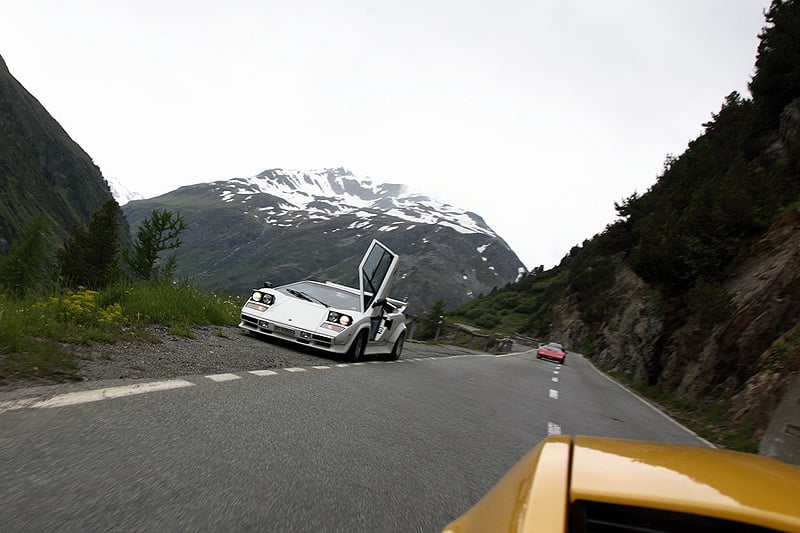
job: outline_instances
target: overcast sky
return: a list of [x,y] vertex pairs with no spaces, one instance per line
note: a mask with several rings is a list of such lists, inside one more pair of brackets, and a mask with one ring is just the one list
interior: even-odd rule
[[616,217],[612,203],[654,184],[667,154],[680,155],[732,90],[746,96],[768,0],[482,0],[471,1],[267,0],[186,1],[182,0],[0,0],[0,52],[14,76],[38,99],[109,177],[149,198],[187,184],[254,175],[267,168],[310,169],[341,166],[378,181],[409,184],[410,188],[480,214],[529,267],[556,265],[571,247],[600,231]]

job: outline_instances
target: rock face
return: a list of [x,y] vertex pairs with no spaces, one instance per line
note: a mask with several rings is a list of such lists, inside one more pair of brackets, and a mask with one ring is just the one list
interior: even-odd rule
[[733,269],[724,285],[730,301],[723,321],[709,322],[706,312],[686,306],[664,309],[659,295],[623,264],[617,269],[615,285],[609,298],[609,311],[600,331],[590,331],[568,296],[557,308],[554,338],[564,339],[568,346],[583,346],[594,342],[596,360],[605,366],[689,399],[697,399],[713,395],[731,398],[731,423],[745,423],[756,427],[756,434],[763,432],[781,397],[796,378],[800,363],[800,207],[784,215],[760,240],[752,245],[746,259]]
[[133,201],[122,207],[133,228],[155,209],[167,209],[181,214],[188,226],[182,237],[177,274],[190,277],[206,287],[243,294],[267,280],[275,285],[310,278],[357,285],[356,272],[359,260],[373,238],[380,240],[401,256],[399,275],[391,294],[400,298],[409,297],[411,313],[423,312],[441,298],[449,308],[514,281],[525,271],[523,264],[509,247],[478,215],[406,190],[404,185],[380,183],[340,168],[308,171],[267,170],[256,176],[188,186],[153,199]]
[[[728,266],[721,284],[703,286],[699,281],[690,292],[666,301],[659,292],[650,287],[620,260],[617,267],[615,281],[606,301],[602,324],[591,327],[583,321],[573,297],[568,292],[555,310],[554,337],[562,339],[570,346],[585,346],[600,364],[682,398],[699,400],[717,398],[730,408],[730,424],[751,428],[756,439],[764,432],[780,400],[798,377],[800,366],[800,208],[796,204],[779,216],[768,230],[741,249],[739,257]],[[775,140],[763,156],[778,162],[792,161],[800,141],[800,98],[784,108]]]
[[[600,350],[598,356],[600,361],[608,364],[617,371],[632,375],[637,379],[647,381],[653,372],[655,359],[654,353],[659,336],[663,329],[663,323],[653,311],[653,304],[660,301],[660,296],[629,269],[623,265],[617,271],[615,284],[609,299],[619,304],[602,329],[601,334],[608,341]],[[617,333],[627,332],[624,336]]]

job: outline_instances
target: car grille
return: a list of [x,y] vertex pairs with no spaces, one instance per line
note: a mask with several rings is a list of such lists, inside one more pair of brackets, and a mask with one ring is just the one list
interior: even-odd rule
[[281,338],[288,337],[297,342],[310,345],[326,348],[331,348],[334,338],[317,334],[303,330],[286,328],[261,321],[262,325],[259,324],[260,320],[245,314],[241,314],[242,326],[248,329],[262,334],[271,335],[278,333]]
[[248,316],[250,315],[241,314],[241,320],[248,325],[250,325],[256,327],[258,326],[258,322],[255,318]]
[[571,514],[569,533],[645,532],[650,533],[682,533],[698,531],[717,533],[761,533],[776,532],[771,529],[709,516],[647,508],[585,501],[579,501],[574,504]]

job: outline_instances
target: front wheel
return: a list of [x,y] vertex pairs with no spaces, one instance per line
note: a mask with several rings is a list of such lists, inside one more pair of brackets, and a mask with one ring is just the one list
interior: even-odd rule
[[404,345],[405,332],[402,332],[396,341],[392,350],[389,356],[390,360],[398,360],[401,356]]
[[348,360],[352,362],[357,362],[363,359],[367,341],[367,332],[360,332],[356,337],[350,347],[347,353]]

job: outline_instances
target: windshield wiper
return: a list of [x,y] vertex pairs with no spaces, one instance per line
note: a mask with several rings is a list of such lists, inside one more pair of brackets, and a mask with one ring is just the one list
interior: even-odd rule
[[303,299],[307,301],[321,303],[325,308],[330,307],[326,303],[321,300],[310,295],[304,292],[289,288],[287,292],[299,298]]

